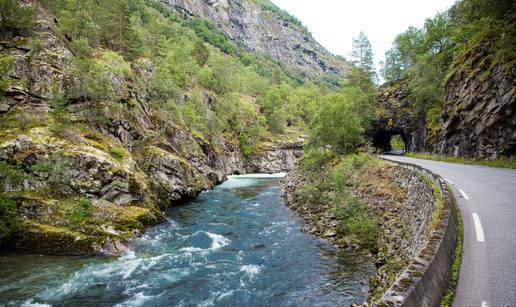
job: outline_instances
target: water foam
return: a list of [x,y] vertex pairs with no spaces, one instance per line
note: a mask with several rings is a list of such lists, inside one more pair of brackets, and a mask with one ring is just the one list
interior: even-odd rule
[[249,178],[282,178],[286,176],[288,174],[285,172],[282,172],[278,173],[269,174],[259,173],[254,173],[242,175],[234,175],[228,176],[228,179],[232,179]]
[[253,278],[261,272],[262,267],[258,265],[243,265],[242,267],[241,265],[240,271],[243,272],[248,277],[252,279]]
[[119,307],[132,306],[130,307],[137,306],[142,306],[147,302],[153,299],[162,295],[163,294],[153,295],[146,295],[142,292],[138,292],[130,298],[124,302],[115,305],[115,307]]
[[221,235],[208,232],[205,233],[213,240],[213,241],[210,248],[216,250],[220,249],[220,248],[228,245],[231,241],[225,237]]
[[34,304],[33,299],[30,299],[21,304],[21,307],[50,307],[53,305],[39,303],[35,303]]
[[199,231],[193,234],[194,235],[201,233],[205,233],[212,241],[212,242],[209,248],[205,249],[196,247],[186,247],[179,249],[179,251],[188,253],[203,252],[218,250],[221,248],[230,244],[231,240],[221,235],[212,233],[210,232]]

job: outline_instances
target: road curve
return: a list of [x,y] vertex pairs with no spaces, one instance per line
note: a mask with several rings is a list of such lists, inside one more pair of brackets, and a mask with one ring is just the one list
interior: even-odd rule
[[451,186],[462,215],[464,226],[464,249],[462,263],[454,306],[463,307],[496,307],[501,306],[516,307],[516,170],[510,169],[451,163],[412,158],[400,156],[381,156],[388,160],[412,163],[427,169],[443,177]]

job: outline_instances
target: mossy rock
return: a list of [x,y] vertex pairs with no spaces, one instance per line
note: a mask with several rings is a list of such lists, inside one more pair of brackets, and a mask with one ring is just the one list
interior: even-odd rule
[[113,227],[116,231],[123,232],[131,232],[130,237],[134,231],[142,232],[145,228],[164,221],[164,214],[156,208],[149,209],[136,206],[119,206],[106,202],[101,204],[94,214],[93,220],[92,222],[97,225],[107,225]]
[[99,244],[103,245],[107,237],[92,236],[88,236],[72,230],[66,227],[60,227],[44,224],[40,224],[31,220],[23,222],[22,230],[16,234],[16,249],[23,251],[50,254],[90,254],[94,252],[94,244]]

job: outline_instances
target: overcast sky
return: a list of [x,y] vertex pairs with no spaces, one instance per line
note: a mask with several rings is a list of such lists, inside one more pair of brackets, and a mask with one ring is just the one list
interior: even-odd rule
[[449,8],[456,0],[271,0],[278,6],[298,18],[309,30],[317,41],[333,53],[349,58],[353,37],[358,37],[359,32],[363,31],[371,42],[374,54],[374,60],[378,68],[378,62],[384,59],[384,54],[390,47],[396,35],[404,31],[410,26],[422,27],[426,18],[433,17],[437,12],[441,12]]

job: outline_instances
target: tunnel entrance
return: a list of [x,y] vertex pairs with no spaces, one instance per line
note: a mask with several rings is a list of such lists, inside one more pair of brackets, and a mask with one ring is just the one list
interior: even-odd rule
[[404,132],[403,128],[397,127],[388,127],[378,130],[373,136],[373,146],[379,149],[384,152],[388,152],[394,149],[399,150],[408,151],[409,145],[409,139],[408,135]]

